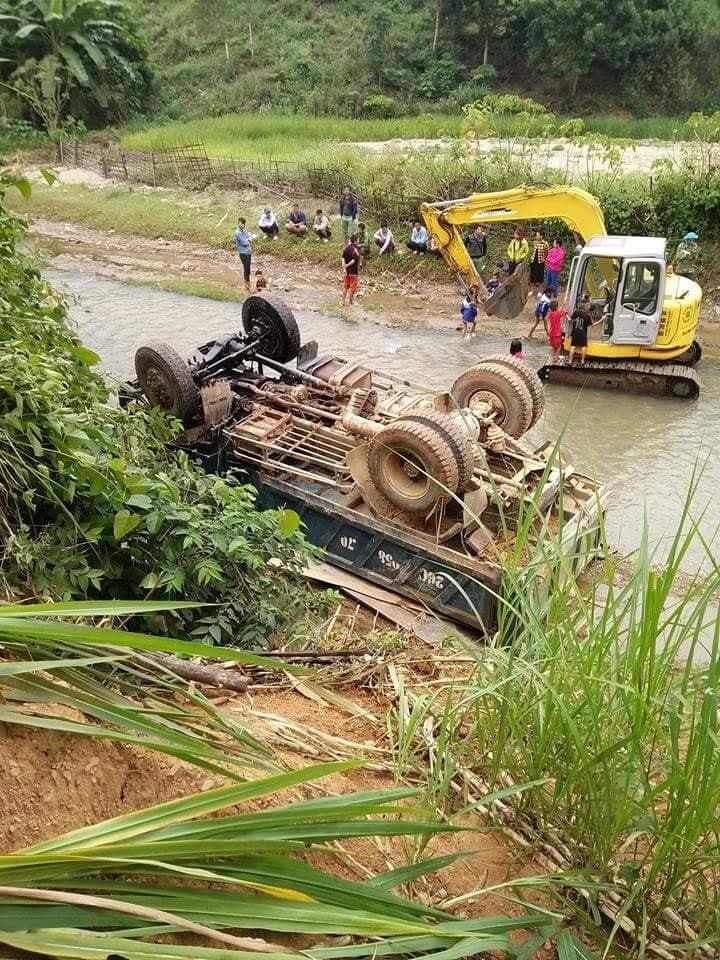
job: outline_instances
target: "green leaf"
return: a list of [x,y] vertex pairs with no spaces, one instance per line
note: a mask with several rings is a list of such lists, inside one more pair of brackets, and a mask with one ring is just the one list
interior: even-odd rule
[[41,24],[37,23],[29,23],[18,29],[15,35],[16,39],[24,39],[36,30],[40,29]]
[[557,940],[557,950],[558,960],[598,960],[598,956],[593,953],[572,933],[568,929],[563,929],[558,933]]
[[[178,640],[112,629],[103,630],[100,634],[97,629],[79,624],[53,623],[28,618],[27,620],[0,617],[0,636],[10,636],[52,641],[65,641],[78,644],[89,644],[177,654],[181,656],[208,657],[208,646],[188,640]],[[233,648],[213,648],[212,655],[214,659],[224,659],[253,664],[274,670],[281,669],[286,672],[306,673],[303,668]],[[165,609],[175,609],[186,604],[168,602]]]
[[48,185],[53,185],[58,179],[58,174],[53,170],[49,168],[40,168],[40,172],[42,176],[45,180]]
[[90,83],[90,79],[83,63],[76,51],[66,44],[62,44],[58,46],[58,52],[62,57],[69,71],[82,86],[88,86]]
[[294,510],[286,509],[282,509],[278,511],[278,528],[279,534],[282,539],[288,539],[294,535],[299,529],[302,521],[299,515]]
[[113,525],[113,533],[116,540],[121,540],[129,533],[138,526],[142,519],[140,516],[132,514],[127,509],[122,509],[116,513]]
[[29,181],[26,178],[22,177],[14,180],[13,184],[21,194],[25,200],[29,200],[32,193],[32,187]]
[[472,853],[472,851],[464,851],[456,853],[448,854],[424,860],[380,874],[366,881],[367,885],[374,886],[384,890],[389,890],[415,880],[422,876],[438,871]]
[[97,365],[101,360],[100,356],[89,348],[82,346],[72,346],[69,352],[82,362],[89,366]]
[[241,785],[234,785],[196,794],[112,819],[99,824],[72,831],[52,840],[37,844],[25,849],[23,853],[35,853],[69,851],[90,846],[100,847],[126,839],[141,836],[159,828],[191,818],[202,816],[228,806],[259,798],[284,789],[358,767],[362,761],[353,760],[319,764]]
[[152,507],[153,503],[152,499],[147,494],[135,494],[126,501],[126,506],[136,507],[140,509],[148,510]]
[[[4,617],[17,618],[62,618],[124,616],[180,609],[208,606],[208,604],[191,601],[139,600],[131,601],[108,600],[104,601],[76,601],[0,605],[0,623]],[[83,636],[88,637],[92,636],[98,644],[105,643],[106,632],[101,633],[84,631]]]
[[207,947],[171,945],[159,943],[147,943],[106,934],[75,930],[55,930],[51,929],[29,933],[0,931],[0,941],[13,948],[43,955],[71,960],[105,960],[111,954],[125,956],[133,960],[298,960],[297,954],[245,952],[228,948],[224,949]]

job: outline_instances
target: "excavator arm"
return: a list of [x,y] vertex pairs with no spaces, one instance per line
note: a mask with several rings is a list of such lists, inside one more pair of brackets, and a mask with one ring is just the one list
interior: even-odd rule
[[538,188],[524,187],[493,193],[475,194],[463,199],[421,205],[420,215],[436,247],[451,268],[455,270],[474,299],[483,304],[487,313],[510,319],[516,317],[523,308],[527,295],[527,270],[518,272],[512,276],[491,296],[486,290],[465,246],[461,226],[530,220],[560,219],[584,242],[594,236],[606,236],[604,217],[599,203],[591,194],[572,186]]

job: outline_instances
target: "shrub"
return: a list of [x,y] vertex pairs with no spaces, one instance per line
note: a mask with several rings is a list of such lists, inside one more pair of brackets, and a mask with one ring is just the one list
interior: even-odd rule
[[[0,368],[0,482],[5,545],[0,567],[0,577],[16,591],[51,598],[182,598],[218,605],[190,612],[190,630],[205,642],[253,641],[264,639],[303,599],[296,571],[307,549],[298,531],[299,518],[290,511],[255,511],[253,489],[202,472],[184,457],[167,453],[164,442],[179,431],[179,425],[153,410],[131,416],[110,405],[107,385],[92,368],[99,358],[78,342],[67,325],[66,306],[16,247],[24,235],[24,224],[0,206],[0,255],[4,261],[0,285],[0,349],[11,360]],[[180,623],[169,622],[169,629],[175,633]]]
[[495,68],[492,64],[482,64],[473,70],[471,76],[472,80],[479,84],[489,88],[493,83],[497,76],[497,72]]
[[417,83],[417,89],[420,95],[429,100],[436,100],[448,96],[458,83],[464,72],[462,64],[451,54],[444,54],[438,58],[431,61],[421,75]]
[[388,119],[396,115],[397,109],[397,103],[395,99],[391,97],[383,95],[371,95],[366,97],[363,103],[363,114],[369,118]]

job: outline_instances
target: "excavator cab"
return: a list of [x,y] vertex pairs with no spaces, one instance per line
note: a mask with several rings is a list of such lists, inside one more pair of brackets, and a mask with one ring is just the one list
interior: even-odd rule
[[665,240],[658,238],[632,237],[606,237],[594,237],[583,247],[572,267],[566,307],[570,313],[581,299],[589,298],[593,315],[598,320],[602,320],[602,339],[610,344],[646,347],[655,345],[662,317],[666,271],[665,256]]

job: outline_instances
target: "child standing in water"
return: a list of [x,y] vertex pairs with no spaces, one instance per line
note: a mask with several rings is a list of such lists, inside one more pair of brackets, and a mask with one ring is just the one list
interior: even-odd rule
[[510,356],[516,359],[523,360],[524,356],[522,352],[522,343],[520,339],[513,339],[510,344]]
[[544,323],[548,312],[552,294],[550,287],[546,287],[539,299],[534,312],[534,321],[530,329],[527,340],[531,340],[535,329],[541,321]]
[[549,309],[545,322],[546,331],[551,352],[551,362],[556,363],[559,361],[563,343],[562,323],[567,311],[558,307],[558,301],[555,299],[550,302]]
[[468,339],[474,335],[478,310],[476,306],[467,295],[463,300],[460,307],[460,313],[462,321],[462,339]]

